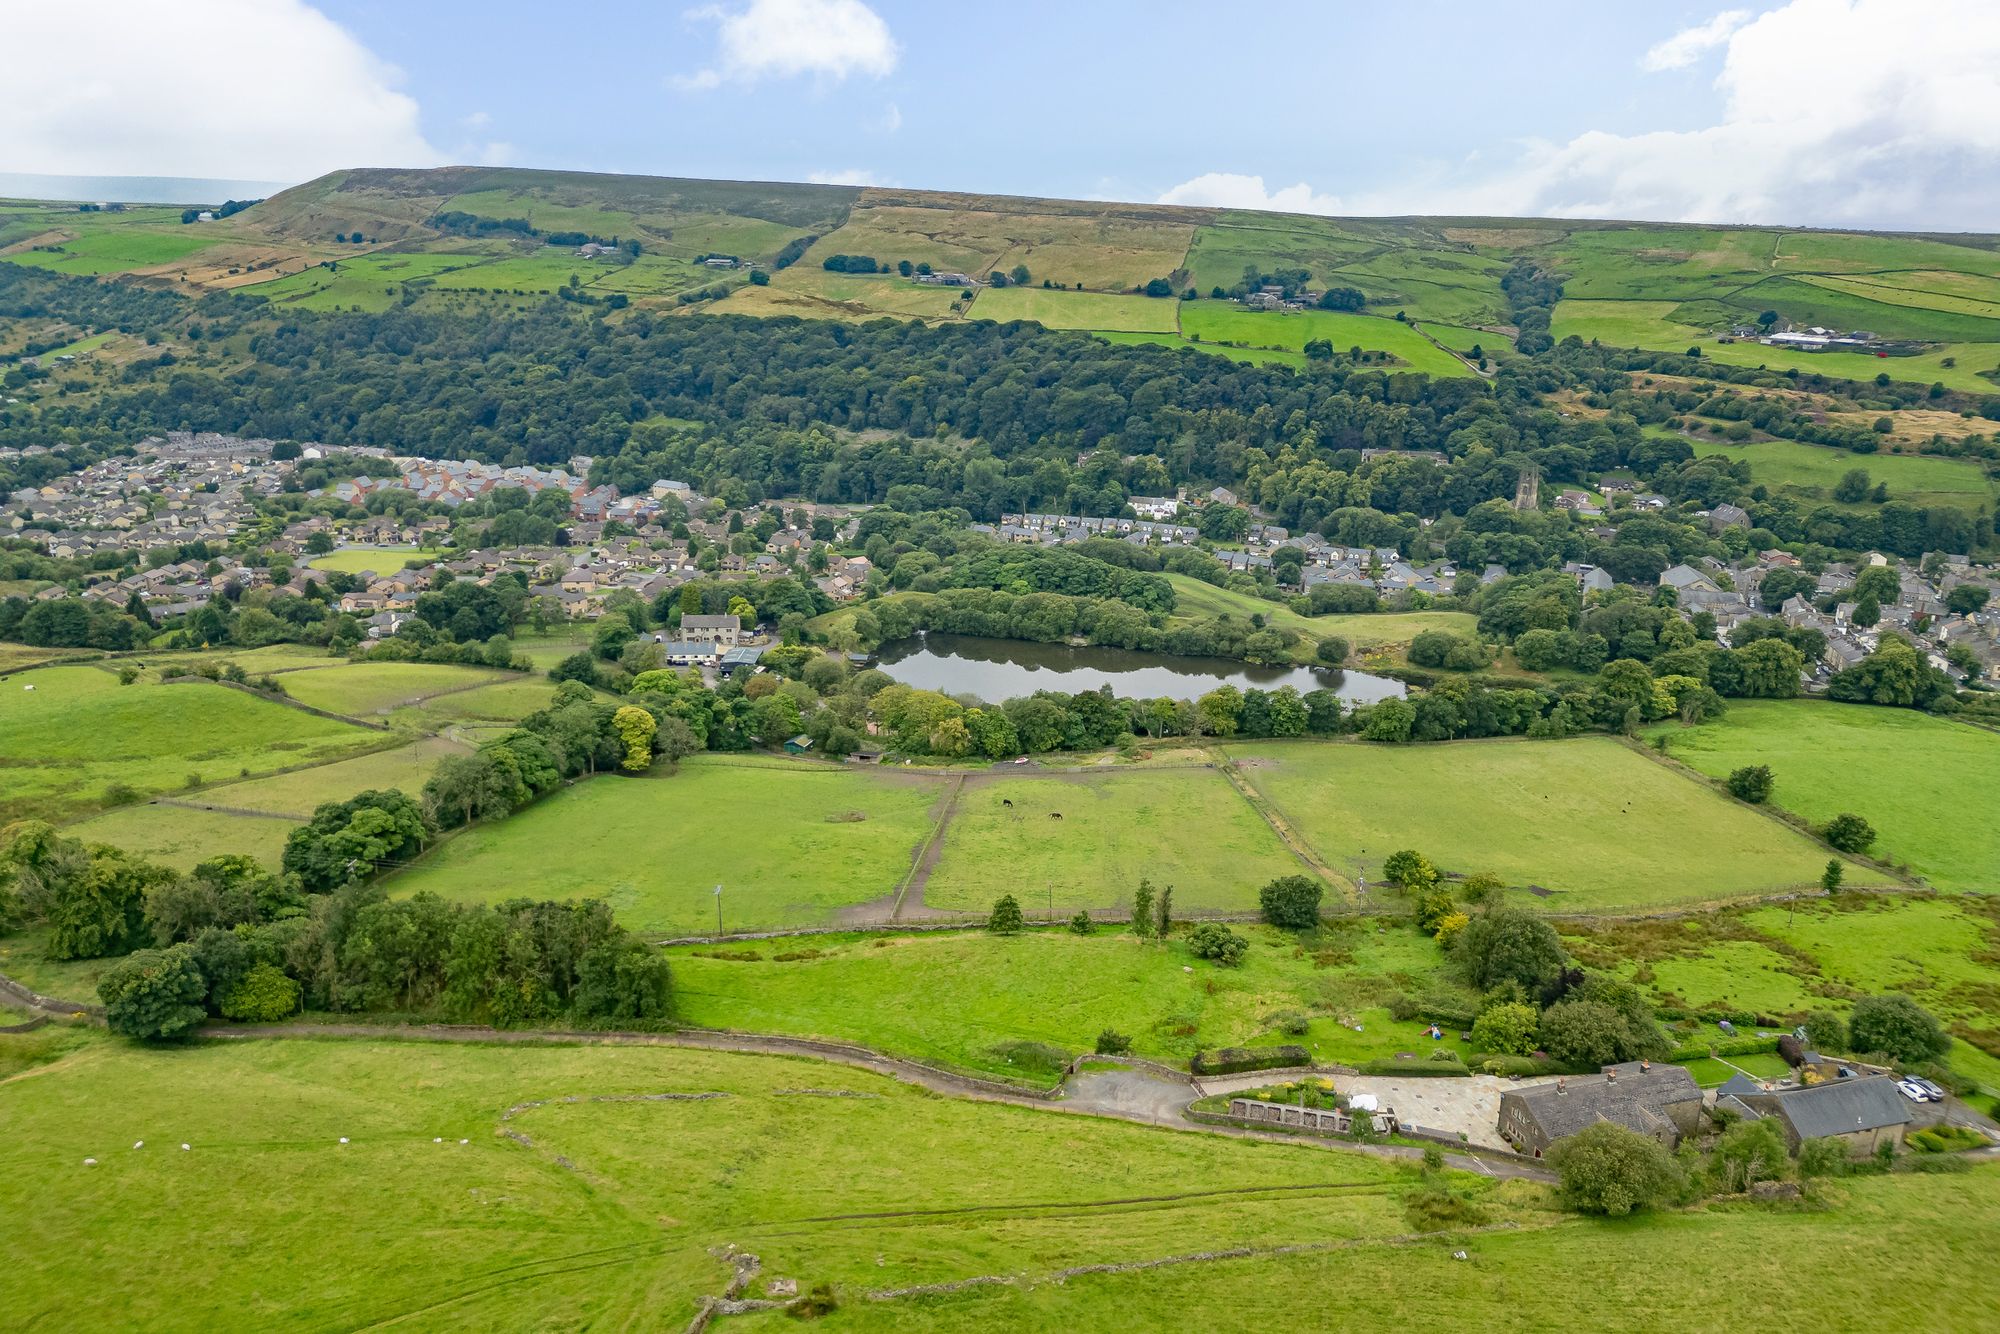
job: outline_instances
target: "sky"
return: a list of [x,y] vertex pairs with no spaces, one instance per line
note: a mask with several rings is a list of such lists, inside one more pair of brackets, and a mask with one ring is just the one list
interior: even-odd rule
[[572,7],[512,0],[92,0],[90,24],[46,0],[0,0],[0,86],[11,91],[0,173],[209,177],[291,183],[342,167],[467,163],[737,179],[810,180],[1042,196],[1270,208],[1341,215],[1466,214],[2000,231],[2000,4],[1993,0],[1788,0],[1767,4],[1397,3],[1140,0],[724,0],[706,4],[605,0]]

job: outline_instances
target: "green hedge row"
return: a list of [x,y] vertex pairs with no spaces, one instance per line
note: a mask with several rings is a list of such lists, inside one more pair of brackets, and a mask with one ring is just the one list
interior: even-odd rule
[[1209,1052],[1198,1052],[1189,1065],[1195,1075],[1216,1075],[1311,1065],[1312,1057],[1308,1049],[1296,1044],[1285,1044],[1266,1048],[1224,1048]]
[[1393,1058],[1384,1058],[1367,1062],[1358,1067],[1358,1072],[1367,1075],[1410,1077],[1463,1077],[1471,1075],[1470,1068],[1457,1061],[1404,1061]]
[[1669,1062],[1680,1063],[1715,1056],[1724,1057],[1777,1052],[1778,1038],[1741,1037],[1711,1042],[1706,1041],[1684,1044],[1673,1049],[1666,1058]]

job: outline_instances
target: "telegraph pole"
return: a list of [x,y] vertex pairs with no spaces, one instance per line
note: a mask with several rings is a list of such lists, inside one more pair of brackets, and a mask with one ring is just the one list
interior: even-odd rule
[[723,934],[723,924],[722,901],[723,885],[717,884],[713,891],[715,899],[717,916],[717,933],[718,937]]

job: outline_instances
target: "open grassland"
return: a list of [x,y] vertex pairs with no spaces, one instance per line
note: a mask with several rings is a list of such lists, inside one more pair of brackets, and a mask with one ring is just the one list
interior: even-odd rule
[[[1587,737],[1553,742],[1482,741],[1406,747],[1280,742],[1229,747],[1247,778],[1330,865],[1378,880],[1383,859],[1402,847],[1422,851],[1448,873],[1491,872],[1511,886],[1544,890],[1523,902],[1553,911],[1616,910],[1778,893],[1816,883],[1826,851],[1776,821],[1752,812],[1610,738]],[[1878,883],[1884,878],[1853,865],[1850,883]]]
[[482,686],[517,682],[517,675],[496,670],[453,665],[406,662],[360,662],[343,665],[319,667],[286,673],[280,680],[289,695],[303,704],[348,716],[387,714],[397,707],[417,704],[450,691],[470,691]]
[[7,678],[0,700],[0,822],[27,817],[62,818],[100,807],[108,786],[121,783],[143,796],[327,759],[379,744],[378,734],[207,682],[120,685],[115,675],[93,666],[46,667]]
[[1419,633],[1431,629],[1470,635],[1476,629],[1476,617],[1466,612],[1426,611],[1342,614],[1313,617],[1302,615],[1284,604],[1203,582],[1191,576],[1171,573],[1164,575],[1176,590],[1175,615],[1191,617],[1233,617],[1243,621],[1260,614],[1271,628],[1295,631],[1313,644],[1326,637],[1346,638],[1355,657],[1406,645]]
[[[264,296],[273,303],[312,310],[346,309],[357,306],[368,311],[386,310],[399,301],[403,284],[418,280],[432,282],[453,271],[484,263],[488,257],[478,253],[448,253],[438,254],[376,252],[335,260],[241,288],[250,294]],[[338,566],[316,566],[320,568],[343,568]]]
[[1181,330],[1184,336],[1212,343],[1239,343],[1248,346],[1301,350],[1308,341],[1326,338],[1340,355],[1355,347],[1389,353],[1413,370],[1441,376],[1473,374],[1463,361],[1435,345],[1407,324],[1386,318],[1332,311],[1266,312],[1248,310],[1229,302],[1203,300],[1182,303]]
[[1003,894],[1014,893],[1029,913],[1058,912],[1127,905],[1140,878],[1174,887],[1174,901],[1186,909],[1254,911],[1257,889],[1272,878],[1304,870],[1258,813],[1215,770],[1204,769],[1116,771],[1101,775],[971,778],[961,791],[944,835],[942,855],[924,886],[925,906],[984,911]]
[[544,677],[501,672],[493,683],[434,695],[414,704],[395,709],[388,715],[392,726],[427,732],[452,728],[512,724],[552,704],[556,686]]
[[931,321],[953,317],[959,290],[925,285],[893,275],[861,275],[829,272],[821,268],[795,265],[777,274],[769,286],[741,285],[713,308],[719,312],[758,315],[793,315],[803,318],[863,320],[885,316],[907,316]]
[[1818,825],[1847,810],[1862,815],[1879,831],[1874,855],[1906,864],[1939,888],[1949,890],[2000,890],[2000,826],[1988,815],[1991,793],[2000,792],[2000,737],[1986,730],[1906,710],[1813,701],[1747,701],[1734,704],[1723,718],[1690,729],[1662,727],[1670,755],[1716,778],[1744,765],[1769,764],[1777,778],[1771,802]]
[[[37,664],[71,656],[86,655],[93,651],[82,649],[43,647],[12,643],[0,643],[0,670],[31,667]],[[19,594],[10,591],[10,596]]]
[[[1732,366],[1812,373],[1867,382],[1884,373],[1896,380],[1923,383],[1940,382],[1951,388],[1978,394],[1994,393],[1997,381],[1986,373],[2000,367],[2000,342],[1952,342],[1915,356],[1879,357],[1861,352],[1806,352],[1767,346],[1753,340],[1719,343],[1710,330],[1673,319],[1678,302],[1629,299],[1563,299],[1556,308],[1551,331],[1557,339],[1572,335],[1613,346],[1680,352],[1699,345],[1702,358]],[[1752,318],[1756,311],[1731,315],[1736,320]]]
[[140,666],[157,674],[170,668],[212,663],[219,664],[234,663],[252,675],[283,672],[302,667],[322,667],[344,663],[346,659],[333,656],[324,646],[289,643],[279,643],[257,648],[221,647],[163,651],[143,650],[120,659]]
[[194,227],[159,230],[129,225],[111,226],[75,222],[82,215],[72,214],[61,225],[71,238],[1,255],[2,261],[74,275],[93,276],[127,272],[169,264],[197,253],[215,240]]
[[411,546],[363,547],[345,548],[311,558],[307,563],[310,568],[323,571],[356,574],[370,572],[380,575],[393,574],[402,570],[409,561],[424,554],[422,548]]
[[[1807,1330],[1841,1322],[1838,1312],[1892,1308],[1939,1328],[1984,1328],[2000,1318],[2000,1310],[1978,1269],[1984,1252],[2000,1241],[1999,1173],[1990,1167],[1967,1176],[1862,1178],[1838,1186],[1832,1208],[1776,1210],[1722,1203],[1701,1211],[1486,1233],[1460,1242],[1361,1247],[1337,1245],[1288,1255],[1254,1255],[1222,1262],[983,1287],[910,1305],[895,1303],[857,1313],[867,1328],[891,1331],[949,1328],[963,1323],[998,1329],[1088,1328],[1258,1330],[1298,1320],[1300,1309],[1336,1292],[1343,1322],[1390,1325],[1405,1319],[1418,1299],[1428,1321],[1487,1330],[1531,1330],[1561,1323],[1661,1334],[1718,1325],[1714,1294],[1688,1278],[1689,1257],[1729,1256],[1730,1283],[1747,1291],[1811,1291],[1811,1304],[1759,1312],[1759,1322],[1776,1330]],[[1941,1268],[1958,1268],[1935,1285],[1910,1286],[1900,1257],[1936,1254]],[[782,1315],[743,1321],[744,1328],[770,1332],[789,1325]]]
[[[1199,1049],[1303,1041],[1324,1061],[1350,1063],[1434,1047],[1416,1021],[1393,1022],[1382,1007],[1416,975],[1433,974],[1441,963],[1439,946],[1406,926],[1348,919],[1331,922],[1308,942],[1260,924],[1235,925],[1252,943],[1241,967],[1229,968],[1193,957],[1181,938],[1162,945],[1107,925],[1087,936],[1045,929],[1004,937],[976,931],[884,936],[842,936],[671,949],[683,1017],[694,1024],[852,1041],[929,1062],[1053,1084],[1060,1063],[1089,1050],[1106,1027],[1131,1037],[1136,1055],[1183,1064]],[[1283,1035],[1273,1017],[1287,1011],[1312,1015],[1313,1029],[1305,1038]]]
[[722,917],[728,929],[823,924],[837,909],[892,894],[910,871],[913,853],[926,840],[942,789],[936,781],[801,763],[748,764],[694,758],[671,774],[637,779],[603,777],[566,789],[500,822],[475,828],[443,842],[389,883],[396,894],[430,891],[449,899],[496,902],[528,892],[547,898],[603,897],[627,926],[645,933],[712,930],[716,921],[715,885],[723,884]]
[[[119,808],[63,828],[63,834],[93,844],[109,844],[144,859],[185,871],[201,862],[222,855],[247,855],[270,867],[278,867],[287,837],[302,822],[271,815],[246,815],[217,810],[196,809],[178,804],[147,803]],[[212,801],[216,790],[191,795],[191,801]]]
[[1976,508],[1991,502],[1995,485],[1978,464],[1965,460],[1926,455],[1879,453],[1865,456],[1830,447],[1783,440],[1738,444],[1685,436],[1698,456],[1716,455],[1750,464],[1753,483],[1794,492],[1805,498],[1828,500],[1845,473],[1858,468],[1866,472],[1872,483],[1886,484],[1891,498],[1922,505]]
[[1141,296],[1040,289],[1029,286],[982,290],[974,301],[968,317],[997,321],[1032,320],[1052,329],[1079,329],[1101,331],[1174,333],[1177,329],[1178,301]]
[[1026,264],[1035,283],[1045,280],[1095,291],[1128,291],[1180,268],[1193,232],[1192,220],[1168,210],[1099,209],[1086,212],[1039,212],[1035,201],[957,196],[928,197],[909,192],[870,192],[849,214],[845,225],[821,238],[798,263],[815,266],[831,254],[866,255],[893,265],[902,260],[930,264],[939,272],[962,272],[983,278],[988,272]]
[[1092,333],[1103,341],[1120,345],[1153,345],[1184,349],[1208,355],[1218,355],[1243,363],[1257,365],[1282,365],[1300,369],[1309,363],[1302,352],[1275,348],[1244,348],[1204,342],[1197,343],[1171,334],[1096,330]]
[[347,799],[362,791],[396,788],[416,797],[436,765],[445,756],[465,753],[465,748],[446,739],[433,737],[351,758],[284,773],[216,786],[184,798],[189,802],[305,819],[319,804]]
[[[37,1244],[16,1248],[6,1302],[21,1325],[202,1331],[239,1323],[266,1329],[356,1328],[407,1320],[428,1328],[683,1326],[729,1282],[731,1248],[761,1259],[753,1296],[775,1277],[836,1289],[842,1323],[872,1327],[906,1304],[936,1327],[994,1328],[995,1303],[979,1296],[871,1302],[869,1292],[988,1276],[1025,1276],[1063,1303],[1049,1270],[1294,1242],[1378,1247],[1409,1231],[1402,1197],[1418,1183],[1408,1166],[1301,1144],[1251,1142],[931,1095],[873,1074],[809,1062],[657,1048],[431,1045],[391,1041],[217,1043],[155,1050],[64,1034],[28,1036],[38,1065],[0,1089],[12,1131],[0,1153],[0,1204],[35,1223]],[[1535,1187],[1455,1177],[1501,1218],[1535,1228],[1558,1223]],[[217,1257],[199,1284],[184,1283],[188,1255]],[[220,1261],[255,1236],[255,1261]],[[1387,1246],[1400,1265],[1426,1248]],[[133,1208],[138,1199],[173,1200],[172,1209]],[[1227,1285],[1228,1263],[1198,1267]]]

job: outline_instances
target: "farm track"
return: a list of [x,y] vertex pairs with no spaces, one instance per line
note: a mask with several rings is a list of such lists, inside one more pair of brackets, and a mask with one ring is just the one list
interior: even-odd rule
[[1222,772],[1231,785],[1263,819],[1289,851],[1309,870],[1336,889],[1351,902],[1358,901],[1358,893],[1353,883],[1330,868],[1293,829],[1276,807],[1242,776],[1234,762],[1225,755],[1216,752],[1215,767]]

